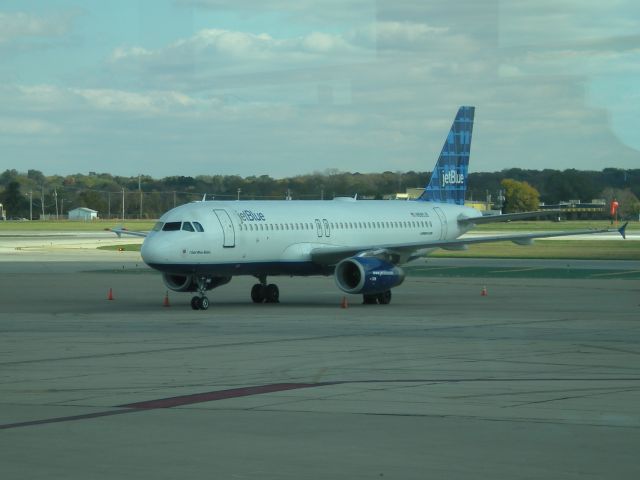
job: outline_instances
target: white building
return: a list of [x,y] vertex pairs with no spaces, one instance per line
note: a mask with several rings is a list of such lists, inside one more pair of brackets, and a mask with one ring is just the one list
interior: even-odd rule
[[69,210],[68,215],[69,220],[79,220],[88,221],[93,220],[98,218],[98,211],[94,210],[84,207],[79,207],[72,210]]

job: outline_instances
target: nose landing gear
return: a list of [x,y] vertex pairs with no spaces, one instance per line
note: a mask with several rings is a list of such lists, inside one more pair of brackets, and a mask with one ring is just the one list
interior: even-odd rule
[[191,308],[194,310],[207,310],[209,307],[209,301],[205,294],[207,283],[209,278],[202,276],[196,278],[197,284],[197,289],[199,296],[194,296],[191,300]]

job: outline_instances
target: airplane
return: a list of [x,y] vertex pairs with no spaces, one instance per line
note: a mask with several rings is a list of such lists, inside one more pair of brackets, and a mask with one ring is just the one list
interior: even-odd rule
[[[178,292],[195,292],[190,305],[195,310],[207,310],[210,304],[206,292],[226,284],[236,275],[252,275],[259,281],[250,289],[253,303],[278,303],[280,294],[278,286],[267,281],[268,277],[283,275],[296,276],[333,275],[338,288],[348,294],[362,294],[364,304],[390,304],[391,289],[401,285],[406,277],[402,265],[421,258],[436,249],[462,250],[473,244],[509,240],[519,244],[531,244],[533,239],[606,232],[610,229],[459,238],[475,226],[483,223],[508,221],[544,215],[549,212],[530,212],[484,216],[480,211],[464,205],[475,106],[462,106],[458,110],[428,184],[420,198],[412,201],[369,200],[341,197],[328,201],[295,200],[279,201],[198,201],[176,207],[163,214],[149,233],[128,231],[117,227],[111,230],[116,233],[146,236],[140,249],[143,262],[161,272],[165,287]],[[618,231],[624,236],[626,224]]]

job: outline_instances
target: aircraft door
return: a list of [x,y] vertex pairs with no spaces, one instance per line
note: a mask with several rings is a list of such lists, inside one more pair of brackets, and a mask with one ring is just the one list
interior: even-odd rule
[[330,227],[329,223],[327,219],[323,219],[322,222],[323,222],[324,232],[325,237],[330,237]]
[[213,209],[214,213],[218,219],[221,225],[223,233],[223,247],[229,248],[231,247],[235,247],[235,231],[230,216],[226,210],[218,209]]
[[437,215],[439,219],[441,228],[440,231],[440,240],[445,240],[447,237],[448,230],[447,219],[445,214],[440,207],[434,207],[434,210]]
[[315,219],[315,222],[317,230],[317,235],[319,238],[323,236],[323,230],[322,225],[319,219]]

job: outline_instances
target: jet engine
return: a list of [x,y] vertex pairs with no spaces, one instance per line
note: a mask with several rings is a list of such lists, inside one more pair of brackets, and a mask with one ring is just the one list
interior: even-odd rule
[[404,281],[405,273],[401,268],[375,257],[352,257],[343,260],[336,265],[334,276],[338,287],[343,291],[350,294],[358,294],[371,295],[385,292],[399,285]]
[[[198,291],[198,283],[195,275],[186,275],[163,273],[162,278],[166,287],[174,291],[181,292],[193,292]],[[231,277],[220,277],[206,276],[204,284],[206,290],[211,290],[227,283],[231,280]]]

